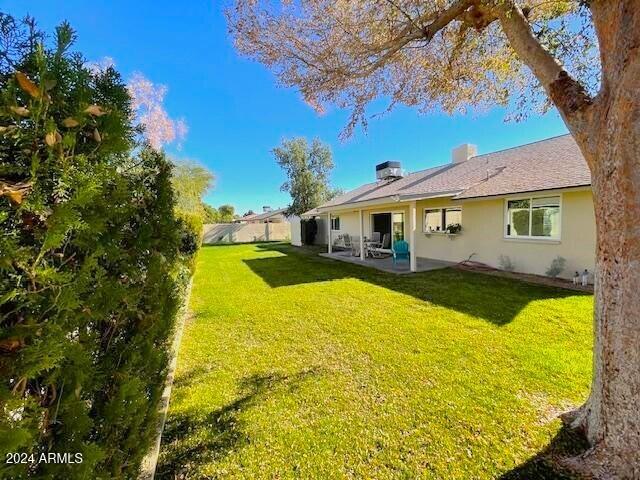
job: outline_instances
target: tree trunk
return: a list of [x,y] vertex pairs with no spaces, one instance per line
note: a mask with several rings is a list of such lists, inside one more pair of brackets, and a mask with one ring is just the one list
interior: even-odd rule
[[592,6],[603,62],[603,83],[589,131],[578,140],[591,168],[597,231],[597,254],[596,258],[594,372],[590,397],[573,420],[573,426],[583,428],[592,448],[581,457],[570,461],[571,466],[598,478],[640,479],[640,1],[594,1]]
[[593,175],[593,185],[597,230],[597,251],[595,289],[595,320],[594,369],[591,394],[572,425],[583,428],[592,448],[579,462],[571,462],[573,467],[600,478],[619,478],[640,479],[640,163],[639,132],[634,133],[621,125],[612,143],[602,142],[602,150],[597,152],[598,164]]

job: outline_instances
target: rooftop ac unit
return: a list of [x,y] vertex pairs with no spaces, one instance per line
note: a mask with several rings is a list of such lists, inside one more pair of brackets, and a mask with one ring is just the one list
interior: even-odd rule
[[405,176],[401,167],[401,163],[396,161],[388,161],[383,163],[376,165],[376,180],[387,180],[399,178]]

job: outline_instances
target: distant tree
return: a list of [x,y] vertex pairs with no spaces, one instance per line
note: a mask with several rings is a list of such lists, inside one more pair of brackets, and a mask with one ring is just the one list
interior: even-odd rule
[[206,213],[204,204],[202,200],[203,196],[213,187],[214,175],[204,167],[190,160],[175,160],[173,174],[172,182],[176,196],[176,207],[179,212],[191,214],[200,216],[204,218]]
[[292,198],[292,202],[286,212],[291,215],[299,215],[318,206],[331,198],[331,192],[329,184],[329,175],[333,167],[332,154],[330,147],[318,139],[314,139],[310,146],[306,138],[300,137],[283,141],[281,146],[277,147],[272,150],[278,164],[285,172],[288,180],[281,185],[281,190],[289,193]]
[[204,217],[203,221],[208,224],[215,223],[220,223],[220,215],[217,209],[205,203],[203,205],[204,213]]
[[255,212],[252,210],[247,211],[244,215],[243,213],[243,217],[246,217],[251,215],[255,215]]
[[[183,118],[175,119],[170,117],[164,105],[164,98],[168,90],[167,86],[153,83],[139,72],[134,72],[127,85],[127,89],[131,98],[136,120],[141,128],[142,136],[154,150],[160,150],[167,144],[178,142],[178,147],[185,138],[188,131],[187,123]],[[111,68],[115,69],[115,62],[113,58],[108,56],[96,61],[85,62],[84,66],[94,74],[100,74]],[[2,60],[2,54],[0,50],[0,64]]]
[[219,222],[224,223],[229,223],[234,220],[235,210],[234,206],[226,204],[218,207],[219,217]]
[[153,83],[140,73],[136,72],[129,81],[127,87],[132,99],[132,104],[139,122],[144,128],[144,136],[153,149],[160,150],[164,145],[176,142],[181,142],[186,136],[188,128],[185,119],[171,119],[164,106],[164,98],[168,90],[166,86]]

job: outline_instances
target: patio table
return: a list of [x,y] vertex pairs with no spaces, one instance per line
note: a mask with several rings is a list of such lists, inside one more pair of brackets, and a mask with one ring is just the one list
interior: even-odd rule
[[365,257],[370,256],[371,256],[370,251],[373,248],[381,248],[382,246],[382,242],[374,241],[365,241],[364,244],[365,253]]

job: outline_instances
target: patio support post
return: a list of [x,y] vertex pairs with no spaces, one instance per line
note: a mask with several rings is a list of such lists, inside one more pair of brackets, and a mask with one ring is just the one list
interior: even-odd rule
[[410,272],[417,272],[416,245],[416,221],[417,217],[416,206],[416,201],[412,201],[410,205],[409,218],[410,233],[409,238],[410,260]]
[[359,211],[359,223],[360,245],[360,259],[364,261],[365,259],[364,238],[363,234],[364,232],[363,217],[363,213],[361,208]]
[[328,253],[330,254],[332,253],[332,249],[331,220],[331,213],[328,213],[327,237],[328,245]]

